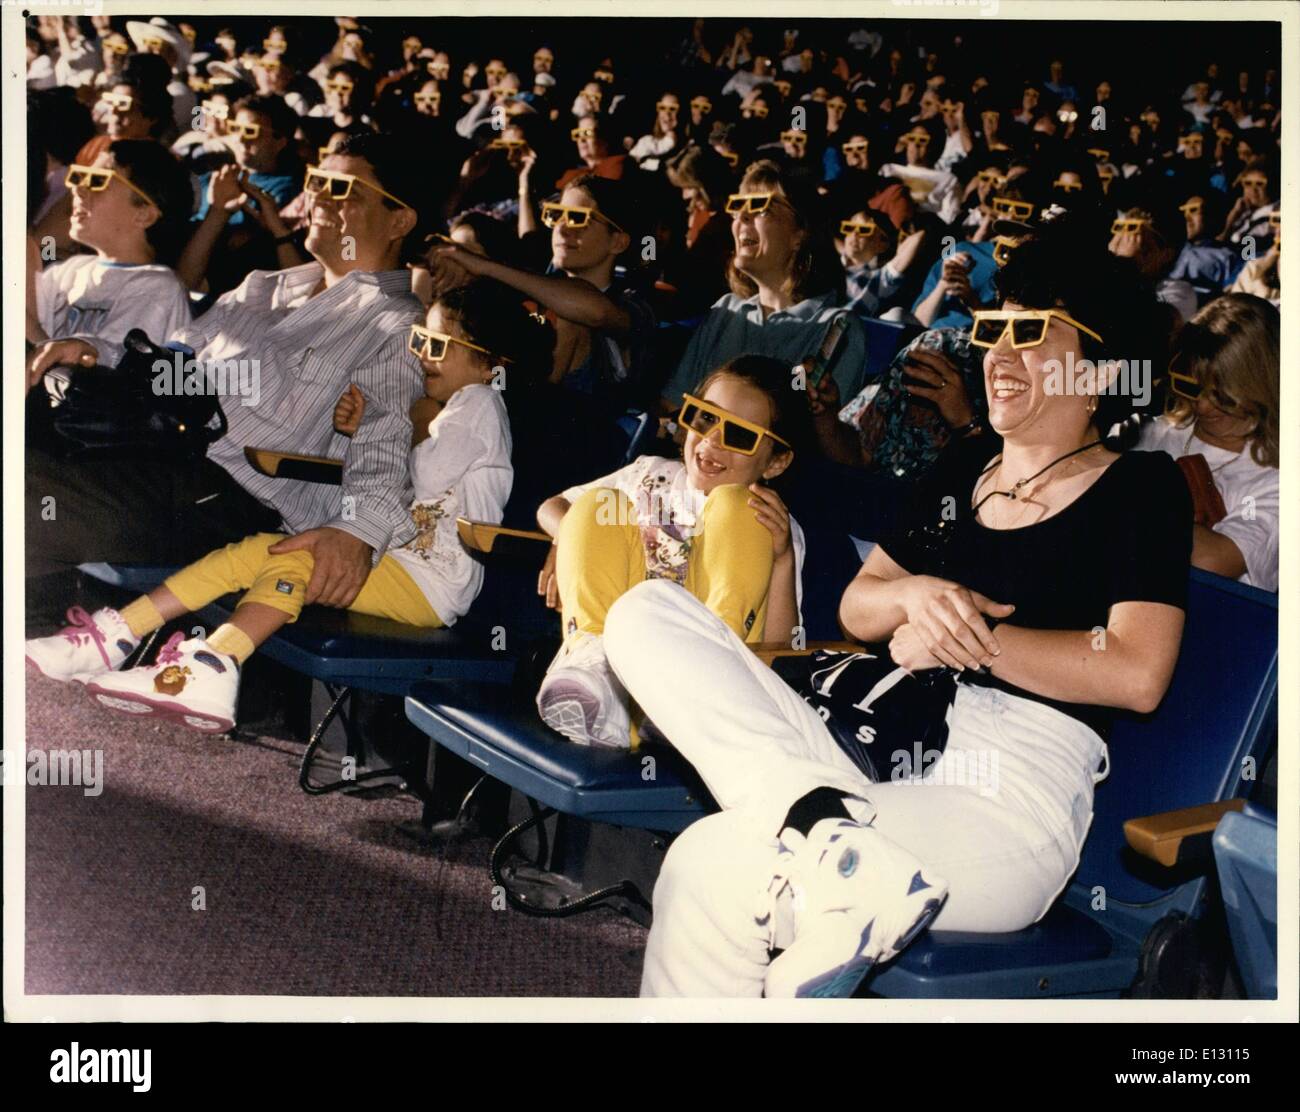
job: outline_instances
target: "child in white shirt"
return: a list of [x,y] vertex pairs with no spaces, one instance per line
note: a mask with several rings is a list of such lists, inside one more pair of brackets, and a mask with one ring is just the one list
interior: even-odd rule
[[717,369],[685,401],[679,418],[686,434],[681,461],[645,456],[613,474],[569,489],[544,502],[537,521],[556,541],[539,580],[539,592],[563,614],[564,644],[549,668],[536,700],[543,720],[575,743],[627,748],[634,740],[627,697],[605,660],[602,636],[606,615],[621,596],[646,580],[664,579],[677,584],[704,603],[746,642],[790,641],[798,626],[804,537],[779,496],[766,485],[784,472],[808,440],[809,412],[805,394],[792,389],[793,370],[782,361],[745,354]]

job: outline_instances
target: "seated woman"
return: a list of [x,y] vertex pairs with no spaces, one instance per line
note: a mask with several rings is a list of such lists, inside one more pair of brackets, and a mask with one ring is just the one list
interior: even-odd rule
[[734,356],[756,351],[793,365],[815,358],[827,339],[833,321],[840,317],[840,337],[827,367],[843,396],[851,396],[859,390],[866,361],[866,337],[859,321],[842,310],[843,275],[834,251],[823,200],[809,180],[785,173],[775,162],[764,160],[750,165],[726,209],[732,213],[733,254],[727,273],[732,292],[716,302],[693,335],[675,373],[660,397],[663,412],[676,413],[684,394],[694,389],[701,379]]
[[1147,207],[1125,209],[1112,224],[1109,250],[1117,256],[1132,259],[1140,273],[1154,285],[1158,300],[1172,307],[1183,321],[1190,320],[1197,310],[1197,296],[1191,284],[1184,279],[1171,277],[1171,272],[1182,248],[1186,224],[1162,202],[1156,202]]
[[650,344],[655,326],[653,313],[629,281],[615,278],[615,265],[632,256],[637,205],[629,184],[589,175],[574,180],[557,198],[542,205],[542,219],[551,229],[552,273],[538,274],[450,245],[436,245],[428,257],[434,285],[453,284],[467,276],[485,276],[507,284],[538,305],[555,322],[556,340],[551,381],[604,400],[620,414],[629,406],[650,406],[656,384],[650,380]]
[[1226,201],[1216,189],[1206,188],[1189,193],[1179,208],[1185,220],[1186,239],[1169,274],[1170,279],[1189,281],[1201,304],[1221,292],[1240,271],[1243,262],[1238,251],[1216,239],[1213,229],[1220,228],[1225,220]]
[[[852,991],[871,968],[906,947],[928,924],[956,931],[1007,932],[1025,928],[1046,914],[1075,871],[1091,822],[1094,785],[1107,775],[1106,727],[1113,709],[1153,711],[1171,680],[1181,641],[1191,537],[1190,498],[1173,461],[1154,453],[1114,454],[1101,443],[1119,397],[1049,389],[1051,370],[1069,360],[1128,357],[1147,348],[1126,322],[1139,288],[1096,242],[1055,227],[1019,247],[1000,274],[1001,312],[977,321],[992,426],[1003,436],[1004,451],[991,467],[957,454],[916,500],[914,522],[874,551],[842,597],[839,620],[863,643],[888,642],[892,660],[914,674],[949,667],[957,680],[944,751],[920,777],[872,783],[854,756],[862,740],[838,740],[818,713],[777,677],[723,622],[675,583],[652,581],[636,586],[611,607],[604,625],[605,651],[614,674],[663,735],[693,764],[722,810],[695,823],[671,845],[658,880],[642,979],[643,995],[782,997]],[[955,769],[997,759],[998,779],[991,786]],[[875,748],[910,747],[910,739],[876,737]]]
[[589,174],[612,180],[624,178],[629,162],[628,156],[617,149],[617,142],[606,116],[585,115],[578,118],[570,133],[580,164],[564,172],[556,181],[556,188],[563,191],[576,179]]
[[919,210],[936,215],[943,223],[950,224],[959,217],[962,200],[960,182],[951,171],[935,169],[935,164],[942,150],[941,130],[928,122],[919,122],[912,125],[897,141],[896,152],[905,155],[902,162],[885,164],[880,168],[881,177],[896,179],[909,190],[913,201]]
[[668,91],[660,95],[655,106],[655,119],[651,132],[640,137],[628,152],[629,157],[640,165],[641,169],[648,171],[657,171],[665,158],[681,145],[681,132],[679,128],[678,117],[680,110],[680,100],[676,92]]
[[[529,373],[540,329],[515,296],[495,283],[476,282],[449,292],[428,311],[427,326],[411,325],[410,346],[418,352],[425,376],[425,398],[417,402],[412,414],[426,412],[425,402],[441,408],[435,417],[415,421],[409,468],[414,497],[408,539],[380,557],[348,610],[428,628],[448,627],[467,612],[482,586],[483,569],[458,542],[456,516],[499,523],[513,480],[509,426],[498,380],[503,366],[508,374]],[[218,733],[234,726],[241,666],[261,644],[318,597],[314,561],[299,539],[261,532],[209,554],[121,610],[102,609],[90,615],[76,608],[68,612],[72,624],[60,634],[27,642],[28,665],[53,679],[79,681],[104,707],[137,715],[157,713],[196,729]],[[245,592],[230,621],[205,637],[174,633],[152,664],[114,672],[146,634],[235,590]],[[351,437],[364,419],[366,398],[354,384],[339,400],[334,416],[335,430]]]
[[1143,426],[1136,446],[1147,451],[1165,451],[1201,477],[1192,488],[1196,493],[1192,565],[1271,591],[1278,590],[1280,415],[1280,313],[1260,297],[1229,293],[1208,304],[1178,333],[1170,366],[1170,393],[1166,414]]
[[563,614],[564,644],[549,668],[536,699],[543,720],[574,742],[626,748],[631,742],[631,717],[626,694],[606,663],[602,639],[605,617],[614,601],[643,580],[663,579],[680,585],[743,642],[789,641],[798,625],[804,543],[802,532],[770,485],[808,445],[808,407],[789,389],[790,369],[783,361],[747,354],[724,364],[699,385],[699,396],[685,399],[681,418],[688,431],[680,461],[646,455],[615,473],[570,488],[541,504],[536,520],[555,540],[539,579],[539,593]]
[[192,196],[189,177],[179,162],[163,146],[150,140],[117,140],[88,167],[73,165],[68,170],[68,185],[72,198],[70,230],[73,240],[92,250],[41,270],[39,249],[30,260],[26,339],[35,345],[53,339],[108,340],[118,345],[132,328],[141,328],[157,343],[165,340],[190,321],[190,303],[186,289],[172,268],[186,239]]

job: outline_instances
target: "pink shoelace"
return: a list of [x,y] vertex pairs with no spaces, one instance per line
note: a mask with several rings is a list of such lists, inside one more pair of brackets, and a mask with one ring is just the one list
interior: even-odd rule
[[162,666],[178,663],[182,658],[182,653],[176,648],[184,639],[183,631],[176,631],[164,644],[157,657],[156,664]]
[[61,635],[78,647],[91,643],[95,644],[106,667],[113,668],[112,663],[105,649],[105,637],[92,618],[82,607],[74,606],[67,611],[66,616],[70,624],[60,631]]

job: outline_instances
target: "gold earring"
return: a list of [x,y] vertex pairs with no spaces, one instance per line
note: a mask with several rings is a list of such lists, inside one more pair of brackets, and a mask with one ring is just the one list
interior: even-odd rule
[[1096,412],[1098,407],[1098,399],[1094,396],[1092,396],[1087,404],[1087,411],[1090,416]]

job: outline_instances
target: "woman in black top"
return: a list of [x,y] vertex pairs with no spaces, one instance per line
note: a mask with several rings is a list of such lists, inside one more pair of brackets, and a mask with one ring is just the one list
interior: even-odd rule
[[[1158,310],[1127,262],[1109,257],[1097,241],[1058,223],[1023,241],[999,276],[1000,312],[975,324],[975,341],[983,345],[990,425],[1004,440],[994,458],[978,434],[960,442],[918,492],[908,527],[880,542],[843,596],[839,617],[846,631],[865,643],[889,641],[892,659],[914,674],[950,667],[958,676],[943,756],[902,752],[906,739],[835,730],[671,583],[642,583],[611,609],[604,633],[609,663],[650,720],[692,762],[723,811],[694,824],[672,845],[657,885],[641,991],[654,995],[847,995],[874,963],[890,959],[933,920],[949,931],[1002,932],[1025,928],[1046,913],[1075,871],[1092,816],[1093,788],[1109,767],[1104,735],[1112,708],[1153,711],[1171,679],[1180,642],[1191,541],[1191,498],[1176,466],[1156,453],[1115,454],[1099,441],[1114,420],[1135,408],[1125,393],[1100,393],[1080,361],[1144,357],[1159,366]],[[889,782],[870,783],[848,747],[875,745],[876,766],[895,766]]]

